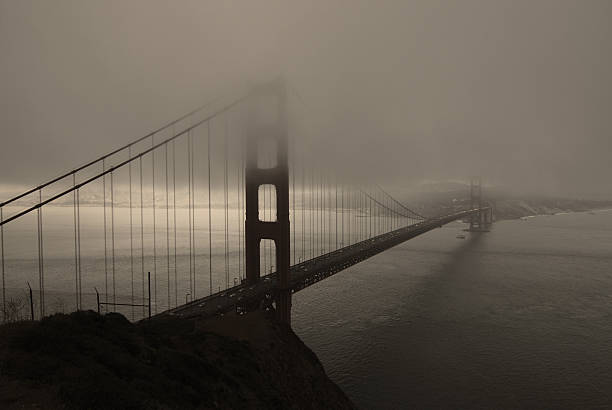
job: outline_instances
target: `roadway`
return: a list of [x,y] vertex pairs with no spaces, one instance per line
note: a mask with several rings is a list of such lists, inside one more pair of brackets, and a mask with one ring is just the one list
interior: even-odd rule
[[[472,209],[430,219],[377,236],[308,260],[290,267],[290,287],[293,294],[345,269],[408,240],[453,221],[463,219],[481,211],[480,209]],[[271,304],[277,283],[276,272],[262,277],[258,283],[254,284],[243,283],[223,291],[194,301],[162,313],[157,316],[178,316],[186,318],[199,317],[207,317],[232,311],[242,311]],[[489,210],[482,207],[482,211]]]

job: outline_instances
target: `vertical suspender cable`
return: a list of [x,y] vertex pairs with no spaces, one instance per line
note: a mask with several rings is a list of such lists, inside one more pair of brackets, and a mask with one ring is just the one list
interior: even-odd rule
[[362,234],[363,221],[365,216],[363,209],[361,209],[361,199],[360,192],[361,188],[359,186],[355,186],[351,194],[351,204],[350,206],[353,210],[354,218],[354,222],[352,227],[353,231],[354,243],[359,242],[363,239]]
[[338,186],[337,177],[335,180],[335,243],[335,248],[337,251],[339,243],[338,242],[339,237],[338,236]]
[[363,218],[363,214],[360,205],[360,198],[359,191],[357,191],[354,196],[353,203],[355,210],[355,214],[356,214],[354,230],[356,241],[357,242],[361,241],[361,226]]
[[[174,279],[175,301],[175,307],[178,306],[178,289],[177,266],[177,224],[176,201],[176,160],[175,139],[172,142],[172,161],[173,169],[172,173],[173,177],[173,225],[174,243],[173,247],[174,253]],[[174,133],[174,127],[173,129],[173,135]]]
[[244,242],[244,215],[242,207],[245,193],[244,173],[245,169],[244,159],[245,151],[245,129],[242,122],[240,122],[240,130],[238,142],[238,150],[239,160],[238,164],[239,174],[238,179],[239,183],[238,200],[238,230],[239,228],[238,247],[239,252],[238,255],[239,281],[241,281],[245,275],[245,270],[243,270],[243,266],[244,252],[243,248]]
[[379,211],[378,206],[376,202],[376,194],[375,192],[371,192],[373,208],[373,237],[377,236],[378,232],[378,222],[377,220]]
[[366,218],[364,229],[365,227],[365,238],[368,239],[370,238],[371,214],[370,210],[371,208],[370,200],[369,199],[365,193],[366,187],[364,187],[364,211],[367,212],[367,220]]
[[241,156],[242,158],[240,139],[238,139],[238,163],[236,169],[236,184],[237,188],[236,193],[236,209],[238,216],[238,274],[238,283],[242,283],[242,264],[240,263],[241,259],[242,249],[240,245],[240,240],[242,232],[242,228],[240,226],[240,187],[241,189],[240,183],[242,176],[242,169],[239,167],[242,165]]
[[378,196],[379,203],[380,201],[379,207],[380,219],[379,224],[380,228],[379,230],[379,234],[384,234],[386,231],[386,219],[387,215],[385,205],[386,207],[386,205],[383,198],[382,199],[380,193]]
[[241,259],[241,247],[240,240],[242,232],[241,223],[241,215],[240,217],[241,209],[241,180],[242,176],[241,161],[241,145],[239,140],[238,147],[238,151],[239,159],[237,169],[237,211],[238,219],[237,217],[238,226],[237,224],[238,230],[238,276],[239,284],[242,280],[242,273],[241,266],[242,268]]
[[77,256],[78,268],[78,283],[79,301],[79,305],[82,309],[82,276],[81,253],[81,241],[80,218],[80,189],[77,189],[77,229],[78,247],[77,251],[78,257]]
[[145,315],[145,277],[144,273],[145,269],[144,239],[144,211],[143,188],[143,175],[142,158],[142,154],[139,158],[139,171],[140,193],[140,219],[141,253],[141,272],[142,294],[142,310],[143,318]]
[[367,229],[367,224],[368,220],[366,215],[367,209],[366,198],[364,193],[365,192],[360,190],[358,193],[359,197],[360,197],[361,207],[362,220],[360,226],[361,224],[361,236],[362,240],[366,239],[368,235],[367,234],[368,230]]
[[317,199],[318,195],[315,173],[316,171],[312,167],[310,175],[310,189],[311,209],[310,214],[311,224],[311,231],[310,235],[312,244],[311,248],[311,258],[315,257],[317,253],[316,252],[318,242],[317,241],[318,229],[317,229],[319,222],[318,218],[319,212],[319,203]]
[[331,200],[331,177],[325,179],[325,190],[326,200],[325,202],[327,218],[326,222],[327,222],[326,230],[327,234],[327,248],[326,252],[331,252],[332,246],[332,223]]
[[327,208],[327,182],[326,178],[322,175],[322,183],[321,187],[322,191],[322,235],[323,233],[322,240],[323,238],[322,245],[322,254],[325,254],[328,243],[328,239],[327,237],[328,231]]
[[[4,243],[4,226],[0,225],[0,266],[2,277],[2,286],[3,308],[3,320],[5,323],[7,319],[6,314],[7,314],[6,309],[6,291],[5,270],[5,266]],[[3,209],[0,205],[0,223],[3,221]]]
[[368,212],[365,193],[360,187],[356,194],[359,201],[360,210],[361,214],[361,223],[359,224],[360,236],[360,240],[364,240],[368,238]]
[[[76,311],[80,310],[79,295],[79,284],[78,261],[78,250],[77,227],[77,208],[76,204],[77,196],[76,198],[77,193],[76,188],[73,192],[73,206],[74,228],[74,253],[75,275],[75,295]],[[76,185],[76,173],[73,173],[73,187],[77,186]]]
[[212,228],[211,205],[211,163],[210,150],[211,146],[210,141],[210,122],[207,122],[207,156],[208,178],[208,220],[209,242],[209,293],[212,294]]
[[[272,186],[268,185],[267,188],[268,196],[269,200],[268,205],[268,220],[271,221],[272,219],[272,190],[273,190]],[[269,259],[269,273],[273,272],[272,271],[274,260],[273,262],[272,247],[272,241],[268,240],[267,243]],[[270,156],[270,161],[272,161],[272,159]]]
[[323,182],[322,188],[323,208],[323,232],[324,236],[323,237],[324,241],[323,242],[323,254],[327,253],[327,248],[329,245],[329,234],[330,228],[329,230],[328,203],[328,187],[327,182],[328,182],[326,177],[324,177]]
[[327,206],[327,181],[326,177],[322,176],[322,229],[323,237],[322,235],[323,240],[322,245],[322,254],[325,254],[327,251],[327,247],[329,244],[328,233],[329,229],[328,225]]
[[[42,205],[38,209],[38,221],[39,259],[39,275],[40,311],[40,318],[44,317],[45,311],[45,302],[44,298],[45,294],[44,289],[44,258],[43,235],[43,226]],[[42,189],[39,189],[39,203],[43,202],[42,201]]]
[[[134,295],[134,266],[133,237],[133,214],[132,181],[132,161],[128,165],[129,175],[128,173],[129,181],[129,213],[130,235],[130,261],[131,283],[131,304],[134,305],[135,304]],[[134,320],[135,311],[135,307],[132,305],[131,310],[132,320]],[[131,145],[128,148],[128,155],[131,160]]]
[[224,130],[224,214],[225,242],[224,246],[225,250],[225,267],[226,285],[226,289],[229,288],[229,269],[228,262],[229,264],[228,231],[228,132],[227,115],[224,122],[225,125]]
[[326,213],[327,209],[327,197],[326,193],[327,189],[326,178],[322,173],[321,176],[321,255],[325,255],[327,245],[329,241],[326,236],[327,232],[327,217]]
[[167,267],[167,297],[168,295],[167,309],[170,309],[171,305],[171,297],[170,274],[170,242],[169,219],[169,190],[168,167],[168,145],[167,142],[164,146],[165,150],[165,173],[166,205],[166,243],[167,247],[166,251]]
[[376,218],[377,235],[381,234],[384,228],[384,211],[380,196],[378,192],[374,190],[373,197],[374,197],[377,219]]
[[[272,219],[272,188],[269,184],[268,187],[268,220],[271,221]],[[268,260],[270,264],[270,267],[269,272],[272,273],[272,266],[274,262],[272,260],[272,243],[271,241],[267,241],[268,247]],[[270,158],[270,161],[272,161],[272,158]]]
[[316,186],[316,244],[315,242],[316,250],[315,255],[318,256],[320,251],[320,180],[318,175],[315,182]]
[[318,185],[316,179],[316,171],[314,168],[311,175],[312,183],[312,221],[312,258],[316,257],[318,254],[318,191]]
[[295,194],[295,160],[296,162],[295,153],[295,139],[293,136],[292,141],[291,163],[292,175],[292,219],[291,217],[292,224],[290,225],[293,232],[293,264],[297,263],[296,262],[296,217]]
[[195,300],[197,291],[196,284],[196,265],[197,251],[195,238],[196,238],[195,232],[196,230],[195,218],[196,196],[195,173],[194,146],[195,142],[192,135],[191,144],[191,149],[190,153],[191,157],[190,161],[191,167],[191,198],[192,202],[191,209],[191,231],[192,239],[191,237],[192,249],[192,280],[193,282],[191,296],[191,300]]
[[[158,305],[157,292],[157,261],[156,254],[157,256],[156,237],[156,203],[155,180],[155,152],[154,150],[151,152],[152,156],[152,197],[153,201],[152,205],[153,217],[153,250],[154,284],[154,294],[153,296],[155,304],[155,313],[157,314],[158,310],[157,303]],[[154,136],[152,136],[152,146],[154,146]]]
[[321,173],[321,178],[319,182],[319,186],[321,194],[320,198],[321,208],[321,213],[319,214],[320,218],[321,228],[321,242],[319,247],[322,256],[325,252],[325,239],[326,241],[325,234],[325,193],[323,183],[323,173]]
[[325,177],[321,173],[321,236],[322,240],[321,243],[321,255],[325,254],[326,244],[327,244],[326,229],[326,186],[325,181],[326,183]]
[[326,220],[327,225],[325,230],[327,235],[327,247],[326,252],[331,251],[331,207],[330,202],[331,198],[330,189],[330,182],[326,177],[324,188],[325,188],[324,192],[325,196],[324,195],[325,200]]
[[310,249],[310,257],[313,258],[314,256],[314,209],[315,209],[314,202],[314,173],[311,169],[310,178],[310,193],[309,198],[310,196],[309,206],[310,204],[309,211],[309,223],[310,227],[309,231]]
[[319,206],[318,201],[318,183],[316,175],[316,171],[314,168],[312,171],[312,184],[313,194],[312,192],[313,200],[313,211],[312,209],[313,217],[313,222],[312,226],[313,232],[313,257],[316,257],[318,254],[318,228],[319,224],[318,219]]
[[329,240],[328,241],[328,245],[329,247],[328,252],[332,252],[334,244],[333,238],[334,234],[333,223],[334,216],[333,218],[334,211],[333,213],[332,184],[331,179],[333,178],[330,176],[328,185],[327,186],[327,221],[328,219],[327,229],[329,233],[328,236]]
[[[259,245],[264,249],[260,249],[260,260],[261,258],[261,253],[263,253],[263,268],[259,269],[266,275],[268,271],[267,263],[268,253],[268,240],[259,243],[264,245],[263,246]],[[268,220],[268,212],[266,207],[268,194],[268,186],[264,184],[263,189],[263,205],[262,216],[263,220]],[[258,205],[259,203],[259,196],[261,185],[258,189]],[[266,157],[266,165],[267,163],[267,155]]]
[[115,276],[116,272],[115,267],[115,241],[114,218],[114,169],[110,174],[110,178],[111,184],[110,188],[111,192],[111,248],[112,270],[112,275],[113,297],[113,304],[117,303],[116,302],[116,280]]
[[344,183],[342,183],[341,186],[341,246],[343,247],[345,246],[344,235],[344,213],[345,209],[344,208]]
[[188,259],[189,267],[189,294],[193,296],[192,263],[192,219],[191,215],[192,211],[191,207],[192,203],[192,196],[191,189],[192,187],[191,178],[191,131],[190,129],[187,134],[187,165],[188,187],[188,224],[189,246],[189,261]]
[[354,195],[354,188],[353,189],[352,185],[348,192],[349,198],[348,197],[349,205],[348,203],[349,210],[347,229],[348,239],[348,243],[349,247],[353,243],[351,233],[351,218],[353,217],[354,211],[352,201],[353,203]]
[[301,189],[302,187],[301,196],[301,211],[302,227],[301,231],[302,243],[302,258],[301,256],[302,263],[305,259],[305,171],[303,167],[304,166],[303,161],[303,155],[302,157],[302,167],[301,174],[302,180]]
[[359,217],[358,213],[357,204],[358,199],[359,187],[354,186],[351,193],[350,198],[350,207],[352,211],[351,213],[352,219],[351,217],[352,222],[350,223],[350,227],[352,240],[352,244],[359,242],[358,231]]
[[324,252],[325,239],[324,234],[324,223],[325,219],[324,214],[324,202],[323,179],[323,175],[321,172],[319,182],[319,199],[320,209],[319,216],[320,228],[319,232],[320,236],[319,237],[320,241],[319,246],[320,254],[321,256]]
[[[246,156],[246,152],[245,145],[243,145],[242,156],[242,163],[241,167],[242,171],[243,191],[242,200],[241,221],[243,228],[244,233],[246,214]],[[246,253],[246,245],[245,241],[246,239],[244,235],[241,239],[241,244],[243,248],[243,255],[247,254]],[[243,272],[246,277],[246,256],[242,257],[243,268]],[[244,127],[243,130],[244,133]]]
[[331,176],[327,181],[326,188],[326,193],[327,199],[326,203],[327,213],[327,220],[328,248],[327,252],[331,252],[332,248],[332,209],[331,180]]
[[241,283],[243,278],[242,263],[242,246],[243,230],[242,221],[243,223],[242,214],[242,193],[243,189],[242,180],[243,165],[242,161],[244,142],[244,128],[242,128],[242,123],[240,122],[241,127],[237,137],[238,145],[237,151],[238,159],[237,168],[238,172],[237,181],[238,185],[237,198],[237,211],[238,219],[237,217],[238,227],[238,273],[239,283]]
[[377,202],[376,196],[376,192],[374,192],[372,198],[374,202],[374,236],[378,236],[380,232],[380,207]]
[[82,277],[81,254],[81,241],[80,218],[80,189],[76,189],[76,215],[77,245],[77,260],[76,260],[78,268],[78,290],[77,288],[78,295],[79,309],[83,308],[82,307]]
[[367,198],[369,199],[369,238],[373,237],[372,236],[372,202],[371,197]]
[[325,254],[325,246],[326,242],[325,231],[325,194],[324,177],[321,172],[320,186],[321,214],[320,212],[321,232],[321,244],[320,242],[321,255]]
[[363,241],[365,238],[365,228],[364,230],[365,212],[363,198],[363,193],[360,189],[356,194],[356,203],[357,201],[356,207],[358,208],[358,212],[360,216],[360,219],[358,223],[358,241]]
[[376,202],[376,192],[372,192],[373,206],[374,211],[373,218],[374,233],[373,236],[377,236],[378,232],[378,222],[379,210],[378,206]]
[[[107,252],[108,254],[107,245],[107,228],[106,223],[107,225],[106,202],[106,173],[103,176],[103,202],[104,234],[104,258],[105,280],[105,301],[108,305],[108,273]],[[103,173],[105,170],[105,159],[103,159],[102,163]]]

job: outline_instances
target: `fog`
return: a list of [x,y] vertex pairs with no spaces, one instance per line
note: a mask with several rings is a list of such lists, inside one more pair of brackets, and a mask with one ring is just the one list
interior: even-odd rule
[[134,139],[236,86],[256,83],[282,75],[303,100],[294,109],[301,124],[308,124],[310,143],[344,172],[364,172],[385,186],[401,188],[427,181],[461,180],[476,175],[508,191],[563,196],[612,197],[612,79],[611,39],[612,3],[607,0],[471,1],[208,1],[26,1],[0,0],[0,191],[8,191],[39,182]]

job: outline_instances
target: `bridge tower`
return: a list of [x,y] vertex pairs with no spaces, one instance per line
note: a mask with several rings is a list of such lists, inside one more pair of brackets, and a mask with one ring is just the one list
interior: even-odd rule
[[[248,98],[245,180],[246,219],[245,224],[245,241],[246,279],[248,283],[254,283],[260,280],[260,248],[262,239],[274,240],[276,257],[277,287],[275,297],[277,315],[280,321],[290,325],[291,318],[291,290],[289,286],[290,251],[289,190],[287,98],[285,84],[281,78],[273,82],[256,87]],[[276,201],[276,218],[272,221],[263,221],[259,219],[259,188],[263,185],[271,185],[275,187]],[[261,165],[260,156],[263,147],[271,147],[273,144],[276,149],[269,150],[274,154],[275,164],[269,168],[265,168]],[[270,115],[261,115],[263,108],[267,108]]]
[[478,208],[480,212],[471,215],[469,231],[474,232],[488,232],[492,223],[492,207],[485,207],[483,203],[482,192],[482,183],[481,178],[472,178],[470,181],[470,209]]

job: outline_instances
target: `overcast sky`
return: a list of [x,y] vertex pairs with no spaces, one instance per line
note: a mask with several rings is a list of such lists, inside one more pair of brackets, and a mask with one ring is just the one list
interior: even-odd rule
[[36,183],[136,138],[213,97],[228,84],[256,82],[282,73],[305,101],[301,121],[312,123],[316,146],[338,158],[338,166],[347,169],[366,169],[384,184],[397,186],[423,180],[468,178],[478,174],[491,183],[514,190],[571,196],[612,196],[612,2],[608,0],[444,1],[166,1],[55,1],[0,0],[0,190]]

